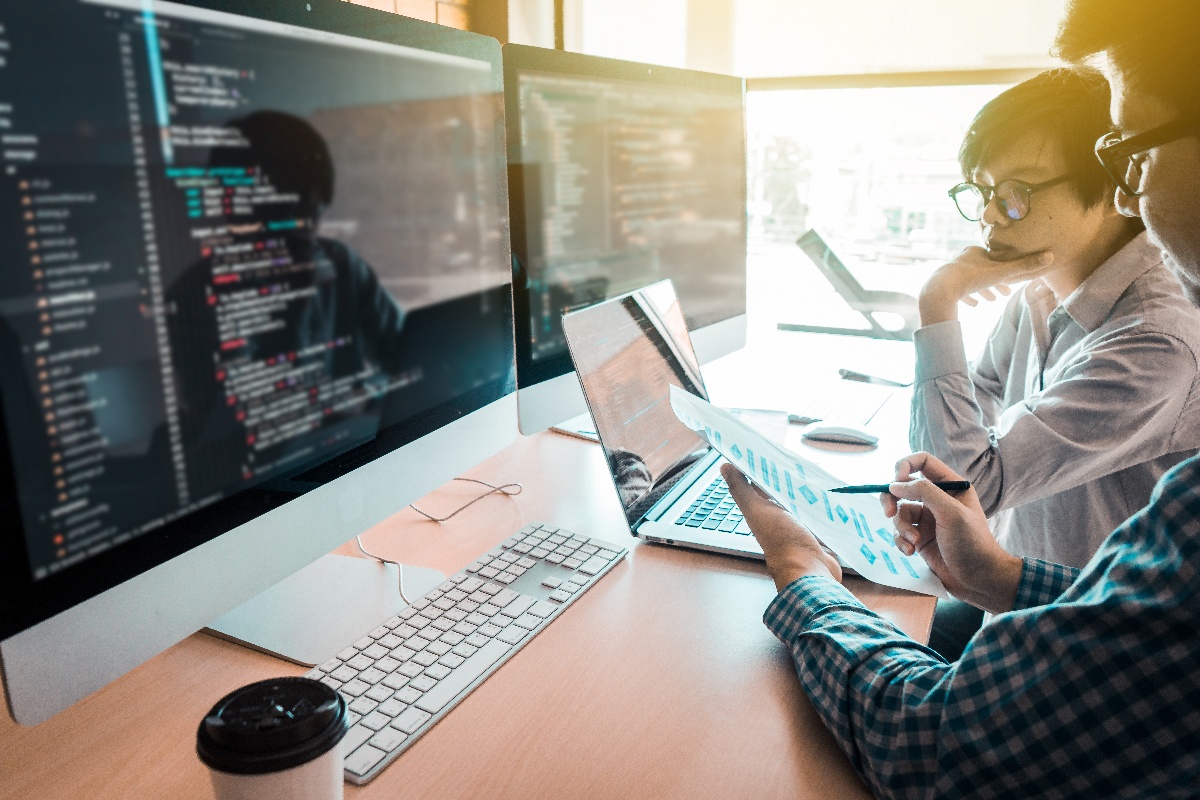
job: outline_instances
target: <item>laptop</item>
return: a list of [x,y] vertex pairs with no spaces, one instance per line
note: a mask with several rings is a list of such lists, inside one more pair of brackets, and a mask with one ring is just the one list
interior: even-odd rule
[[632,534],[646,541],[763,559],[763,555],[718,471],[724,459],[672,412],[668,386],[675,385],[705,400],[709,399],[672,282],[663,281],[563,316],[564,332],[609,470]]

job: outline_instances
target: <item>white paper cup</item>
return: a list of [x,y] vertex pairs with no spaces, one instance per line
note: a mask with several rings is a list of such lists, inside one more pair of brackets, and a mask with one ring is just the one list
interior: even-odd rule
[[346,703],[339,693],[319,682],[305,678],[278,678],[248,685],[223,697],[202,721],[197,732],[197,754],[208,768],[217,800],[340,800],[343,796],[343,738],[349,726]]

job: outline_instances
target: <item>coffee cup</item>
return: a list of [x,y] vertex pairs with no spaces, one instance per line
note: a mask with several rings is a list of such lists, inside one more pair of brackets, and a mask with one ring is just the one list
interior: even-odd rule
[[208,768],[217,800],[340,800],[343,796],[343,762],[342,741],[349,726],[347,704],[339,693],[320,682],[306,678],[286,677],[257,682],[235,690],[218,701],[200,724],[197,734],[197,754]]

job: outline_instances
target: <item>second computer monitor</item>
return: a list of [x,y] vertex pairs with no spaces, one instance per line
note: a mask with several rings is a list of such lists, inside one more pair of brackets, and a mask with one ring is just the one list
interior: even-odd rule
[[521,431],[530,434],[586,411],[562,331],[561,315],[669,277],[675,282],[701,361],[709,361],[743,346],[745,337],[746,283],[746,166],[744,81],[739,78],[509,44],[503,48],[513,254],[518,396]]

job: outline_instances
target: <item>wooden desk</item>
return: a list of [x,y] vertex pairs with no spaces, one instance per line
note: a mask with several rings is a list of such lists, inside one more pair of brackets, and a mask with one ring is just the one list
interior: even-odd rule
[[[493,482],[521,481],[526,491],[514,498],[488,497],[444,524],[429,523],[408,509],[368,532],[363,541],[378,553],[451,574],[530,521],[543,521],[630,546],[630,556],[365,788],[347,787],[347,797],[486,798],[646,797],[651,798],[869,798],[801,691],[788,654],[761,623],[761,614],[776,592],[758,562],[638,543],[628,533],[597,445],[549,433],[524,439],[467,474]],[[204,713],[221,695],[249,681],[304,672],[297,666],[197,633],[101,691],[38,727],[24,728],[0,718],[0,798],[211,797],[207,773],[194,754],[195,729]],[[856,581],[850,587],[861,599],[919,639],[927,637],[933,599]],[[417,504],[436,515],[447,512],[479,489],[456,481]]]

